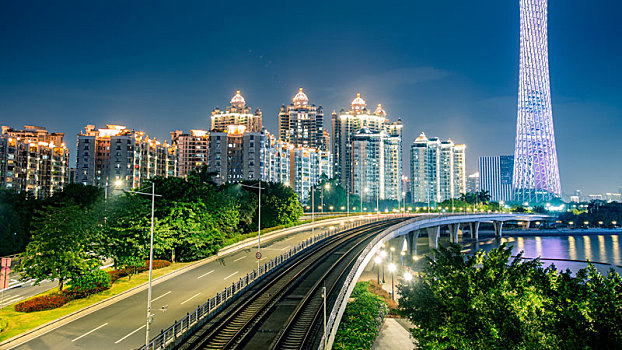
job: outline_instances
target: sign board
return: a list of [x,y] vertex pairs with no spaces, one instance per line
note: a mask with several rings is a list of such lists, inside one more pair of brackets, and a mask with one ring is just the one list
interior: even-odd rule
[[4,289],[8,288],[10,279],[9,274],[10,274],[11,258],[1,258],[0,264],[1,268],[0,273],[0,289]]
[[262,256],[261,252],[256,252],[256,253],[255,255],[257,259],[261,259]]

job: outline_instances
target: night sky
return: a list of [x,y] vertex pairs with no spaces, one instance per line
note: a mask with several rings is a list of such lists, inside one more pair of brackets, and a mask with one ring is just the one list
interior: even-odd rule
[[[75,163],[75,136],[86,125],[123,124],[161,139],[170,139],[170,130],[209,129],[209,115],[214,106],[225,107],[238,88],[250,106],[262,108],[265,126],[276,135],[279,106],[289,103],[301,85],[312,102],[325,108],[326,128],[330,131],[330,112],[348,107],[358,91],[372,109],[381,102],[392,121],[401,117],[405,125],[404,146],[404,173],[408,174],[409,144],[421,132],[467,145],[467,173],[475,172],[479,155],[513,154],[517,106],[519,43],[518,0],[363,2],[355,2],[183,1],[135,1],[70,2],[4,1],[0,2],[0,124],[20,128],[25,124],[43,125],[52,131],[64,132]],[[549,4],[549,52],[553,111],[563,194],[581,189],[586,193],[617,192],[622,185],[622,44],[621,2],[612,0],[593,1],[551,0]]]

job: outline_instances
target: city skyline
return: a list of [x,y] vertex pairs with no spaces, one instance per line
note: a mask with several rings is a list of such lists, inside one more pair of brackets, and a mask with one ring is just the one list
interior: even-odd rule
[[[347,106],[353,94],[360,91],[372,105],[382,103],[392,121],[401,117],[405,127],[403,143],[405,150],[421,131],[467,144],[467,173],[476,171],[478,157],[512,153],[515,130],[519,27],[518,4],[483,3],[470,6],[455,4],[453,11],[441,12],[442,5],[418,4],[409,25],[391,23],[386,30],[378,31],[376,23],[368,30],[349,18],[327,30],[304,24],[280,34],[271,22],[275,15],[263,10],[262,29],[253,34],[245,20],[236,28],[216,30],[222,19],[210,17],[214,23],[198,24],[210,12],[221,12],[221,8],[190,4],[170,14],[160,5],[139,16],[145,30],[132,23],[130,15],[122,14],[117,24],[105,20],[119,5],[83,8],[85,15],[102,12],[87,23],[83,18],[67,18],[67,5],[31,8],[11,3],[1,15],[8,27],[1,39],[9,54],[1,59],[0,110],[1,124],[19,128],[24,124],[41,125],[52,131],[65,132],[73,161],[76,147],[72,139],[86,124],[123,124],[166,141],[173,130],[208,129],[210,111],[228,101],[234,91],[240,89],[251,106],[262,110],[266,128],[275,134],[278,129],[278,109],[302,86],[316,104],[322,105],[326,114]],[[615,131],[621,128],[619,68],[612,59],[621,49],[604,39],[620,30],[608,5],[575,3],[562,5],[550,4],[549,33],[552,89],[561,180],[565,195],[581,188],[586,193],[607,193],[619,188],[622,177],[622,164],[610,160],[616,157]],[[340,4],[333,9],[321,3],[312,9],[327,20],[337,18],[353,8],[358,15],[367,15],[369,7]],[[425,26],[436,28],[453,21],[460,26],[465,11],[477,25],[469,25],[462,35],[445,28],[437,35],[428,35]],[[324,49],[315,52],[307,50],[282,51],[295,38]],[[581,139],[587,136],[602,139],[602,155],[582,146]],[[378,11],[380,22],[402,16],[394,4]],[[256,5],[244,4],[239,16],[252,21]],[[344,62],[340,57],[358,53],[356,61]],[[489,43],[471,45],[488,34]],[[128,38],[118,39],[113,33],[128,32]],[[126,4],[129,13],[139,13],[139,9]],[[172,50],[162,50],[161,42],[172,45]],[[179,24],[179,17],[189,18],[188,24]],[[199,42],[207,49],[193,51]],[[295,16],[299,9],[283,10]],[[432,24],[420,12],[440,23]],[[455,59],[446,58],[450,48]],[[187,35],[176,44],[173,39]],[[225,43],[235,37],[236,44]]]

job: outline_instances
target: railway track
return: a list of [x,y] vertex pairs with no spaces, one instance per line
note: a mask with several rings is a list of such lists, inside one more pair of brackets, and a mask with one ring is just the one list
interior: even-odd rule
[[333,288],[346,276],[358,253],[377,232],[400,221],[396,219],[383,222],[371,224],[344,232],[329,239],[322,245],[310,251],[285,267],[270,279],[247,292],[243,298],[223,310],[218,317],[197,331],[186,343],[181,345],[177,349],[263,349],[267,348],[290,349],[299,349],[315,343],[319,331],[321,336],[322,327],[319,323],[323,300],[321,294],[322,287],[326,286],[329,303],[334,297]]

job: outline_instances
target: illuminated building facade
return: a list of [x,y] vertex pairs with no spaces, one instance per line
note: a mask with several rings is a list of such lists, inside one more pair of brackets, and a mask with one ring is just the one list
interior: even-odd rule
[[239,182],[245,180],[259,180],[262,172],[261,161],[262,163],[262,144],[264,141],[265,132],[248,132],[245,125],[228,125],[226,132],[211,131],[209,134],[209,158],[208,167],[210,172],[216,173],[214,180],[218,185],[228,182]]
[[262,154],[262,181],[278,183],[282,183],[292,187],[292,180],[290,176],[291,162],[291,153],[294,148],[293,145],[278,139],[273,135],[266,132],[263,145]]
[[87,125],[84,132],[78,135],[76,171],[76,183],[103,187],[110,186],[119,180],[121,184],[118,188],[129,189],[141,186],[145,180],[156,176],[169,177],[177,175],[177,156],[175,146],[148,137],[145,132],[132,130],[120,125],[106,125],[106,129],[95,129],[95,125]]
[[225,111],[221,111],[217,106],[212,112],[211,119],[211,131],[223,132],[227,132],[229,125],[241,125],[245,126],[247,132],[261,132],[262,128],[262,112],[258,109],[253,113],[251,113],[251,108],[247,106],[244,98],[238,90],[230,101],[230,106],[226,107]]
[[518,108],[517,125],[514,160],[513,177],[514,200],[521,202],[531,202],[536,203],[546,201],[556,197],[561,197],[561,188],[555,142],[551,103],[548,54],[547,21],[547,0],[520,0],[520,54]]
[[351,103],[351,108],[347,111],[341,110],[339,114],[333,111],[332,118],[333,137],[332,144],[332,152],[334,160],[334,175],[342,186],[349,188],[351,193],[353,188],[352,171],[353,161],[351,152],[353,148],[352,139],[361,129],[367,129],[371,133],[378,133],[383,130],[387,130],[388,121],[386,113],[379,104],[375,111],[368,110],[365,102],[358,93],[357,96]]
[[325,143],[323,123],[323,114],[321,106],[317,107],[309,103],[309,99],[301,87],[298,93],[293,97],[292,103],[287,106],[282,105],[279,114],[279,139],[298,147],[316,148],[326,150],[328,149],[328,143]]
[[311,188],[319,183],[321,177],[324,176],[330,179],[333,173],[332,165],[333,161],[331,153],[327,151],[314,148],[304,148],[300,147],[292,149],[290,154],[291,164],[291,173],[290,177],[293,181],[293,189],[297,194],[301,203],[310,203],[309,197]]
[[466,145],[454,144],[452,140],[441,141],[437,138],[428,138],[422,132],[414,141],[411,147],[411,187],[412,199],[414,203],[437,203],[449,199],[458,197],[462,193],[466,193],[465,156]]
[[38,198],[48,197],[61,190],[69,181],[68,165],[69,161],[69,152],[63,141],[64,133],[48,133],[45,128],[33,126],[25,126],[23,130],[16,130],[3,125],[0,137],[0,187],[16,191],[29,193]]
[[471,174],[467,177],[466,188],[466,192],[469,193],[475,193],[480,191],[480,174],[481,173],[478,172]]
[[176,130],[175,132],[171,132],[171,143],[176,147],[177,153],[177,176],[181,177],[185,177],[191,172],[197,169],[208,165],[208,158],[209,154],[208,150],[209,144],[209,136],[207,131],[203,130],[190,130],[190,133],[184,133],[180,130]]
[[481,191],[488,191],[492,201],[498,202],[502,201],[509,202],[513,200],[512,181],[514,162],[514,157],[510,155],[504,155],[500,156],[494,156],[480,157],[479,162],[480,186]]

